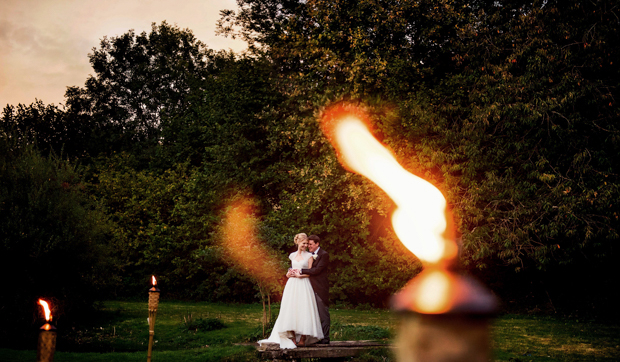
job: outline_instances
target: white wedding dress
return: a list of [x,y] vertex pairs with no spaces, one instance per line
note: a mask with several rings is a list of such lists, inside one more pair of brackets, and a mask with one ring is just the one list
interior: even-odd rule
[[[323,334],[315,297],[309,278],[289,278],[285,286],[281,302],[279,314],[274,326],[272,333],[268,339],[258,341],[259,344],[268,343],[277,343],[283,349],[297,348],[291,339],[294,331],[298,342],[301,335],[307,335],[305,345],[312,344],[324,338]],[[292,263],[292,268],[297,269],[307,269],[309,265],[308,260],[312,257],[311,253],[304,251],[302,254],[302,261],[295,261],[298,251],[288,255]]]

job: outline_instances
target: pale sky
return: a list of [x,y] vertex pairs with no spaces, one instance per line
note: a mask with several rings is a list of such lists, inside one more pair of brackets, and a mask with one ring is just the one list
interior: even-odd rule
[[28,105],[38,99],[47,104],[64,103],[64,95],[67,86],[83,86],[88,75],[93,73],[87,58],[93,47],[99,47],[100,38],[121,35],[133,28],[138,35],[143,31],[149,32],[153,21],[158,24],[165,20],[170,24],[175,24],[182,29],[189,28],[196,37],[212,49],[231,49],[238,53],[247,48],[244,42],[215,35],[216,22],[219,18],[219,11],[225,9],[238,9],[234,0],[5,0],[0,0],[0,111],[8,104],[16,105],[20,103]]

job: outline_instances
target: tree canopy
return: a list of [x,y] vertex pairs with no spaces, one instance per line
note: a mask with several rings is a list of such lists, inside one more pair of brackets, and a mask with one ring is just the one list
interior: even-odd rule
[[588,249],[588,255],[604,255],[610,251],[610,240],[618,239],[617,197],[618,109],[613,100],[617,97],[618,65],[613,62],[618,53],[618,24],[612,2],[581,3],[539,2],[472,2],[312,1],[240,0],[240,12],[223,12],[220,26],[221,32],[242,37],[255,46],[257,54],[269,54],[278,68],[279,75],[293,98],[338,100],[341,96],[367,103],[379,94],[383,99],[377,102],[377,125],[383,132],[382,138],[414,172],[432,179],[446,194],[454,210],[463,239],[463,262],[483,267],[497,259],[520,269],[524,267],[545,268],[547,264],[570,263]]

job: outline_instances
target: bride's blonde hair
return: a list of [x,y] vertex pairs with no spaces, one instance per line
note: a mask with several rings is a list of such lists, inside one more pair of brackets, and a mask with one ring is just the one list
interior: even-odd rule
[[294,238],[294,242],[297,246],[301,241],[309,239],[305,233],[298,233],[300,234],[296,234]]

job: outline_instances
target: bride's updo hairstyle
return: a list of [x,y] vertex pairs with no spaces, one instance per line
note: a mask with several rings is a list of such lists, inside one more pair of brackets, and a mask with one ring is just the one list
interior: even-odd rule
[[294,241],[295,245],[298,245],[300,242],[308,239],[307,235],[304,233],[300,233],[296,235],[295,234]]

